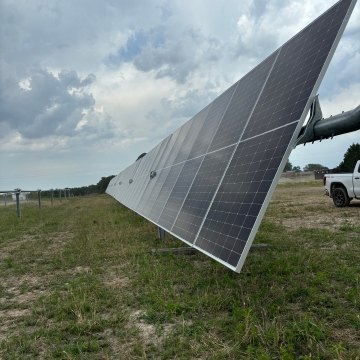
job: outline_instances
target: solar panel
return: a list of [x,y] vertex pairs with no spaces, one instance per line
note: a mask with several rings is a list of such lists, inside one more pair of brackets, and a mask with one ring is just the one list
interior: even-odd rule
[[110,182],[107,192],[120,202],[190,245],[196,248],[235,271],[240,271],[285,164],[295,143],[306,115],[356,2],[349,0],[341,0],[282,46],[146,155],[124,170]]

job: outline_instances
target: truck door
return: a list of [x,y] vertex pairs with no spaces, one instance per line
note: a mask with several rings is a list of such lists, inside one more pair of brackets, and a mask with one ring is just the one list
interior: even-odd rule
[[359,198],[360,198],[360,162],[359,160],[355,168],[354,175],[353,183],[354,187],[354,192],[356,197]]

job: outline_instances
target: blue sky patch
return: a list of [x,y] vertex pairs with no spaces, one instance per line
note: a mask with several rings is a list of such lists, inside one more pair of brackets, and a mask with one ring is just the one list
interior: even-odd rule
[[106,60],[105,63],[113,66],[117,66],[124,62],[130,62],[134,60],[141,52],[144,47],[149,46],[155,48],[159,48],[165,43],[165,39],[164,32],[162,28],[155,28],[157,29],[152,29],[146,32],[146,31],[141,30],[134,33],[128,38],[126,45],[122,47],[115,53],[110,54]]

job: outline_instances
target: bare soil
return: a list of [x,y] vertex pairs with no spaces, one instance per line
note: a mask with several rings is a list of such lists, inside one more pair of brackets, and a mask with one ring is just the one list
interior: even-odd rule
[[291,229],[308,228],[323,228],[332,231],[337,230],[345,226],[358,226],[360,223],[360,201],[353,200],[348,208],[336,208],[333,204],[332,199],[325,195],[322,187],[306,186],[300,187],[282,186],[278,186],[272,198],[272,203],[277,207],[277,212],[273,213],[270,208],[267,214],[269,220]]

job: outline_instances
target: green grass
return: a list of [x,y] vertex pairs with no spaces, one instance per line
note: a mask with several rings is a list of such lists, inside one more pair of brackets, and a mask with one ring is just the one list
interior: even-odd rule
[[328,198],[323,197],[320,184],[279,185],[254,242],[269,244],[266,248],[251,251],[240,274],[236,274],[200,253],[194,255],[152,254],[152,248],[184,246],[182,242],[168,236],[164,243],[156,239],[156,228],[106,195],[55,201],[53,208],[46,202],[40,212],[35,203],[24,206],[21,219],[16,219],[14,207],[0,208],[0,359],[40,358],[45,359],[315,359],[360,359],[360,206],[336,210]]

